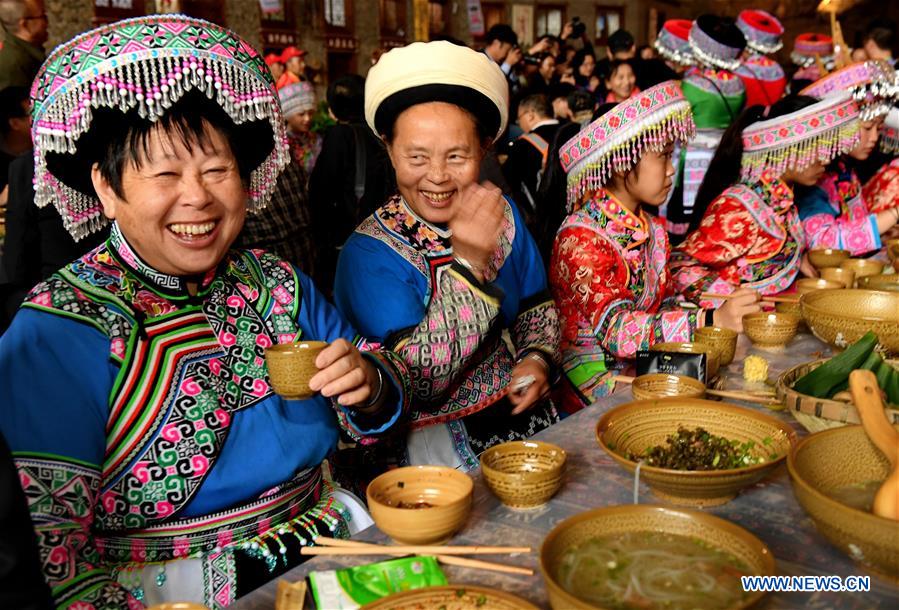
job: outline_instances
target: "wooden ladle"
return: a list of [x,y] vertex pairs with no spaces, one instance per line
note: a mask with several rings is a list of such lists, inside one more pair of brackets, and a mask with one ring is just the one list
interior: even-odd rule
[[854,403],[858,410],[864,430],[874,445],[887,457],[892,467],[892,471],[875,495],[872,512],[879,516],[899,521],[899,432],[890,423],[885,413],[875,375],[869,370],[855,370],[850,373],[849,384]]

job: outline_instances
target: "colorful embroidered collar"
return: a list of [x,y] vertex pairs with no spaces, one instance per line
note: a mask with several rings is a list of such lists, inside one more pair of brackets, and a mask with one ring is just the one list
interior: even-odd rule
[[568,176],[568,211],[572,211],[584,194],[605,185],[613,173],[626,173],[638,163],[645,150],[661,151],[672,141],[687,142],[695,136],[695,128],[689,103],[683,95],[680,85],[675,81],[667,81],[641,92],[619,104],[584,128],[573,138],[564,144],[560,151],[560,161]]
[[630,238],[625,248],[629,249],[637,247],[647,240],[649,228],[649,221],[642,210],[639,216],[627,209],[610,193],[606,189],[601,189],[594,194],[586,205],[586,210],[592,217],[601,214],[606,218],[619,230],[615,233],[621,232],[626,233]]
[[802,170],[817,161],[828,163],[836,157],[849,151],[857,144],[859,135],[858,106],[845,92],[842,96],[828,98],[789,114],[751,124],[742,132],[743,150],[740,175],[745,179],[754,180],[767,170],[774,170],[780,177],[787,169]]
[[154,122],[188,92],[200,92],[220,106],[237,125],[266,120],[274,137],[271,151],[251,173],[248,194],[248,211],[263,209],[275,187],[277,176],[289,160],[285,127],[269,70],[252,46],[229,30],[202,20],[180,15],[157,15],[120,21],[91,30],[54,49],[41,68],[32,86],[35,202],[40,208],[53,202],[61,214],[65,227],[78,240],[108,223],[94,192],[82,175],[76,188],[48,170],[48,156],[64,159],[56,163],[59,172],[68,159],[77,159],[79,141],[93,127],[94,110],[100,107],[122,112],[137,111],[141,117]]

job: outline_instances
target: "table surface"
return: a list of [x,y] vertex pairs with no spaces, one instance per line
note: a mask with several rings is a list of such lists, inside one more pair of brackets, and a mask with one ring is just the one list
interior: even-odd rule
[[[633,476],[620,467],[600,448],[595,439],[595,425],[601,415],[614,406],[632,400],[629,387],[619,386],[618,391],[534,437],[561,446],[568,452],[568,466],[562,490],[545,506],[527,512],[507,509],[489,492],[478,473],[474,474],[475,486],[472,514],[464,530],[457,534],[450,544],[507,545],[529,545],[536,551],[528,556],[510,557],[508,563],[534,568],[534,576],[512,575],[447,566],[443,567],[449,582],[456,584],[476,584],[514,593],[542,608],[549,608],[545,586],[538,565],[539,549],[544,536],[561,521],[580,512],[600,507],[633,503]],[[820,535],[793,495],[785,462],[767,479],[741,493],[730,503],[704,510],[748,529],[769,546],[777,560],[778,575],[871,575],[871,591],[858,593],[769,593],[757,607],[765,610],[807,609],[848,610],[899,609],[899,587],[872,574],[848,558]],[[768,359],[770,380],[796,364],[831,355],[830,348],[810,335],[801,333],[782,351],[757,350],[741,334],[734,363],[721,371],[728,389],[739,389],[743,385],[740,362],[748,354],[756,353]],[[334,569],[389,559],[369,557],[320,557],[305,562],[283,577],[292,582],[305,578],[310,571]],[[237,601],[233,608],[244,610],[273,610],[277,583],[273,581]],[[760,406],[738,403],[749,408],[759,409],[790,423],[802,437],[807,433],[787,412],[774,412]],[[385,543],[388,538],[373,526],[355,537],[360,540]],[[648,504],[664,504],[641,482],[638,502]]]

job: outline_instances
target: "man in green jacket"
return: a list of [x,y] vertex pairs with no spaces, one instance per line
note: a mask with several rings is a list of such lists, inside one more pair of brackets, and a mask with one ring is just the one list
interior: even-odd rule
[[35,76],[45,57],[43,46],[47,39],[48,22],[43,0],[0,0],[0,90],[10,86],[19,86],[30,87]]

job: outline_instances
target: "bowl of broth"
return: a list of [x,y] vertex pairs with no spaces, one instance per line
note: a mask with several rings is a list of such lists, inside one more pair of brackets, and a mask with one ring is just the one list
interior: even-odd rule
[[767,546],[748,531],[726,520],[697,511],[648,505],[625,505],[602,508],[575,515],[558,524],[543,541],[540,552],[540,567],[544,577],[551,607],[555,610],[718,610],[747,608],[759,600],[764,594],[743,592],[740,577],[774,575],[776,561]]
[[788,467],[797,500],[814,522],[818,531],[834,545],[859,563],[894,580],[899,580],[899,522],[875,515],[871,511],[874,495],[891,471],[889,460],[871,443],[861,425],[850,425],[831,429],[808,436],[795,446],[788,458]]

